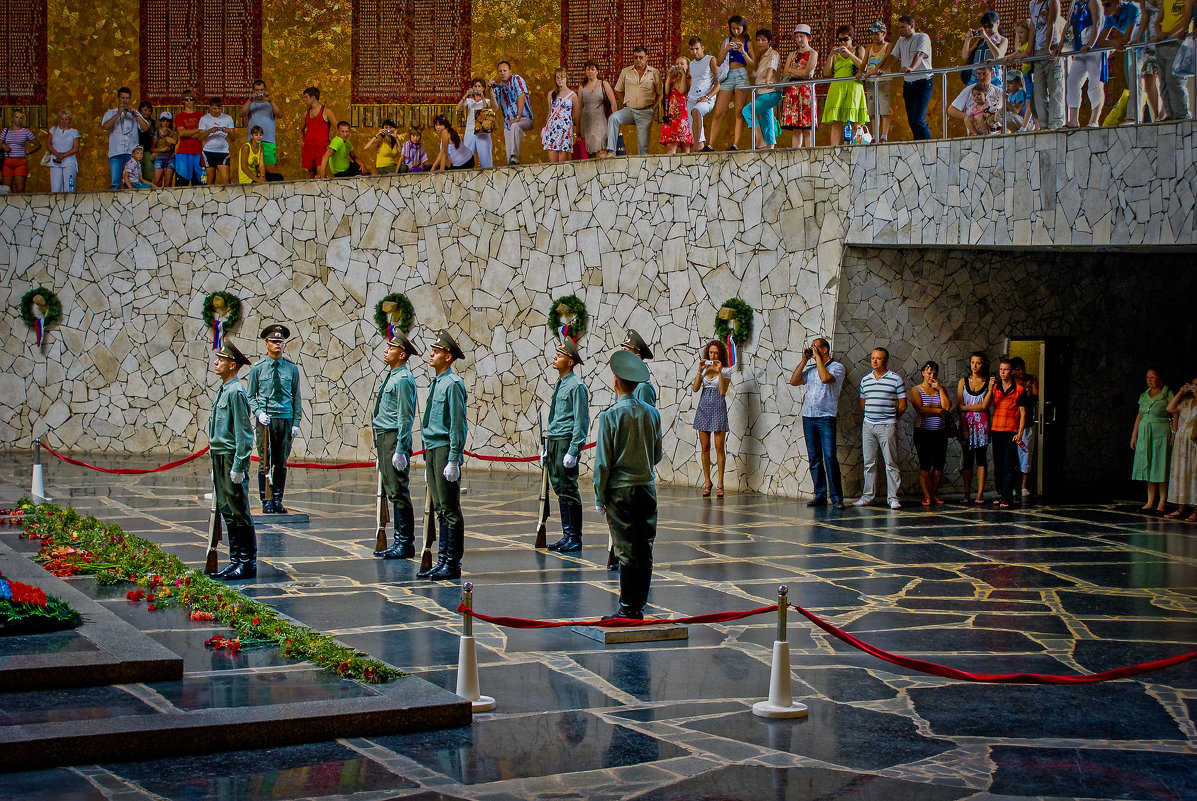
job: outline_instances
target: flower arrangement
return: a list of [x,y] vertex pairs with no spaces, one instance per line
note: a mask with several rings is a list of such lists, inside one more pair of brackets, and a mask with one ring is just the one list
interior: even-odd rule
[[754,314],[751,306],[738,298],[733,298],[724,302],[716,317],[714,327],[718,339],[725,340],[730,336],[736,346],[742,346],[750,340],[754,329]]
[[206,296],[202,309],[202,318],[205,324],[213,333],[213,350],[219,348],[226,333],[236,325],[241,318],[241,301],[234,295],[226,291],[217,291]]
[[52,325],[61,319],[62,306],[56,294],[51,289],[41,286],[28,291],[22,296],[19,306],[20,315],[23,322],[30,328],[35,329],[36,343],[39,347],[43,344],[46,326]]
[[406,335],[414,323],[414,308],[404,294],[394,293],[388,295],[376,304],[374,317],[377,328],[384,337],[390,338],[390,330],[393,326]]
[[81,621],[80,615],[64,601],[54,596],[49,596],[40,588],[0,576],[0,630],[6,634],[19,633],[36,633],[76,627]]
[[[548,323],[555,336],[563,340],[567,337],[576,342],[586,333],[588,320],[588,313],[584,302],[575,295],[569,295],[556,299],[553,303],[548,316]],[[568,318],[568,323],[562,324],[562,318]]]
[[209,638],[208,647],[235,650],[248,645],[275,645],[287,656],[308,660],[342,676],[370,683],[384,683],[403,674],[359,651],[343,646],[330,636],[288,620],[276,610],[190,568],[154,544],[125,532],[118,526],[80,515],[75,509],[47,504],[36,506],[24,499],[20,505],[25,537],[42,541],[37,561],[57,575],[89,574],[102,584],[132,583],[136,586],[125,595],[133,603],[146,603],[149,611],[171,607],[186,608],[191,621],[220,621],[234,630],[234,637]]

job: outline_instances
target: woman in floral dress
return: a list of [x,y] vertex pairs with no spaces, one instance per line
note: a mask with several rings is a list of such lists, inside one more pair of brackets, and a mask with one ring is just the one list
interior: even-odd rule
[[[813,101],[813,85],[787,87],[781,107],[780,124],[782,128],[792,131],[791,147],[813,146],[818,124],[817,108]],[[818,62],[818,52],[810,47],[811,27],[805,24],[798,24],[794,30],[794,37],[797,47],[789,56],[782,73],[782,81],[787,82],[812,78]]]
[[693,142],[691,122],[688,106],[687,96],[689,79],[688,74],[688,60],[680,56],[669,70],[666,82],[666,109],[659,143],[665,146],[666,154],[675,154],[681,146],[681,152],[691,152]]
[[550,163],[571,160],[574,147],[574,132],[580,117],[581,107],[578,96],[568,85],[568,77],[564,68],[558,68],[555,72],[556,89],[547,97],[550,108],[548,120],[541,132],[542,146],[548,153]]

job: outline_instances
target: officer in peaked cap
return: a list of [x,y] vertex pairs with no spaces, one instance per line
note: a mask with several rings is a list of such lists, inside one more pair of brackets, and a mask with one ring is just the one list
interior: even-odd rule
[[[653,358],[653,352],[636,330],[628,329],[621,347],[625,350],[636,354],[646,362]],[[652,384],[651,373],[649,378],[644,381],[638,383],[634,395],[639,400],[655,408],[657,401],[657,392]]]
[[412,452],[412,432],[417,406],[417,395],[414,377],[408,366],[409,358],[421,355],[415,345],[396,327],[388,340],[382,358],[388,369],[383,376],[373,409],[372,427],[383,491],[393,508],[394,536],[391,546],[373,554],[386,559],[404,559],[414,556],[414,513],[409,488],[409,469]]
[[[293,438],[299,435],[302,414],[301,381],[297,365],[282,354],[291,332],[286,325],[272,323],[261,332],[261,339],[265,340],[267,355],[252,366],[248,376],[248,394],[251,411],[257,423],[258,449],[261,460],[258,475],[259,494],[265,514],[286,514],[282,501],[285,489],[287,473],[286,463],[291,451]],[[271,469],[271,497],[267,497],[265,465],[267,447]]]
[[221,379],[222,383],[212,409],[208,430],[216,509],[222,515],[229,540],[230,564],[215,574],[216,578],[234,580],[256,577],[256,533],[250,512],[246,480],[253,444],[253,432],[249,405],[245,390],[237,377],[237,371],[250,362],[236,346],[227,340],[214,353],[213,370]]
[[546,442],[540,458],[546,467],[553,490],[558,497],[563,535],[558,541],[548,546],[548,549],[563,552],[577,552],[582,550],[582,505],[578,485],[579,461],[589,428],[588,392],[582,381],[574,372],[574,367],[584,363],[573,339],[566,338],[556,349],[552,364],[558,375],[550,401]]
[[620,567],[620,594],[618,611],[604,619],[642,619],[651,581],[657,510],[653,469],[663,456],[660,417],[656,409],[634,398],[636,386],[650,379],[648,368],[640,357],[628,350],[618,350],[609,358],[618,400],[600,414],[593,476],[596,508],[606,516]]

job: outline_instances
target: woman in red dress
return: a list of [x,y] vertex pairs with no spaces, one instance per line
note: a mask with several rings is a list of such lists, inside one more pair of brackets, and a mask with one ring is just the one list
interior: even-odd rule
[[665,92],[666,96],[664,120],[659,142],[664,145],[667,154],[675,154],[680,148],[682,153],[691,152],[693,140],[691,122],[687,101],[687,94],[689,81],[687,60],[683,57],[678,58],[668,72]]
[[[814,86],[808,85],[787,87],[781,107],[780,124],[782,128],[792,131],[791,147],[814,146],[814,135],[818,125],[817,107],[814,102]],[[797,49],[789,55],[782,73],[782,81],[810,80],[818,63],[818,53],[810,47],[811,28],[805,24],[798,24],[793,31]]]

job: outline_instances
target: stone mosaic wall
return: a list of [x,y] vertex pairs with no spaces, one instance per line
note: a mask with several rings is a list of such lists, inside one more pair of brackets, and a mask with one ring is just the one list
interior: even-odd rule
[[[640,158],[476,172],[130,194],[33,195],[0,200],[0,292],[5,298],[0,347],[12,367],[0,375],[0,443],[21,449],[49,429],[51,442],[86,452],[176,454],[201,447],[215,380],[209,371],[210,337],[199,317],[204,294],[225,287],[243,299],[247,313],[233,337],[257,355],[256,333],[269,321],[285,318],[298,336],[288,349],[307,375],[306,423],[295,454],[313,459],[369,458],[368,413],[380,364],[373,305],[388,292],[405,292],[415,305],[418,340],[446,325],[470,353],[461,370],[472,392],[470,449],[490,455],[528,455],[537,449],[537,413],[551,392],[549,309],[554,298],[571,293],[583,298],[592,317],[580,372],[591,388],[595,413],[613,399],[601,353],[614,347],[628,325],[640,329],[659,351],[652,366],[667,430],[662,479],[697,483],[699,470],[692,424],[696,395],[689,391],[699,346],[711,336],[717,306],[737,295],[756,309],[756,331],[727,396],[731,413],[728,487],[791,495],[810,489],[799,420],[802,391],[788,386],[788,377],[808,339],[832,329],[898,341],[908,333],[908,303],[878,318],[895,291],[920,297],[921,285],[863,291],[875,255],[849,261],[851,284],[841,278],[845,244],[928,241],[931,230],[948,245],[979,244],[1017,211],[1012,230],[1057,232],[1092,217],[1103,196],[1135,210],[1140,190],[1184,209],[1170,223],[1171,243],[1192,244],[1191,162],[1183,171],[1161,155],[1164,139],[1189,154],[1193,124],[1151,126],[1134,132],[1134,168],[1107,160],[1115,145],[1087,152],[1072,141],[1123,143],[1123,131],[1023,137],[1008,157],[1026,164],[1000,172],[990,162],[1008,139],[867,148]],[[1082,161],[1105,189],[1082,208],[1056,203],[1053,229],[1037,205],[1020,206],[1030,175],[1059,155],[1058,178],[1078,176]],[[40,353],[14,309],[22,293],[40,282],[56,288],[65,315]],[[1159,225],[1107,209],[1111,240],[1144,242],[1164,235]],[[981,230],[940,221],[970,219],[979,183],[1000,184],[1011,205],[980,216]],[[913,182],[926,201],[913,208],[895,188]],[[982,317],[991,343],[1002,335],[995,320]],[[845,459],[858,449],[846,440]]]

